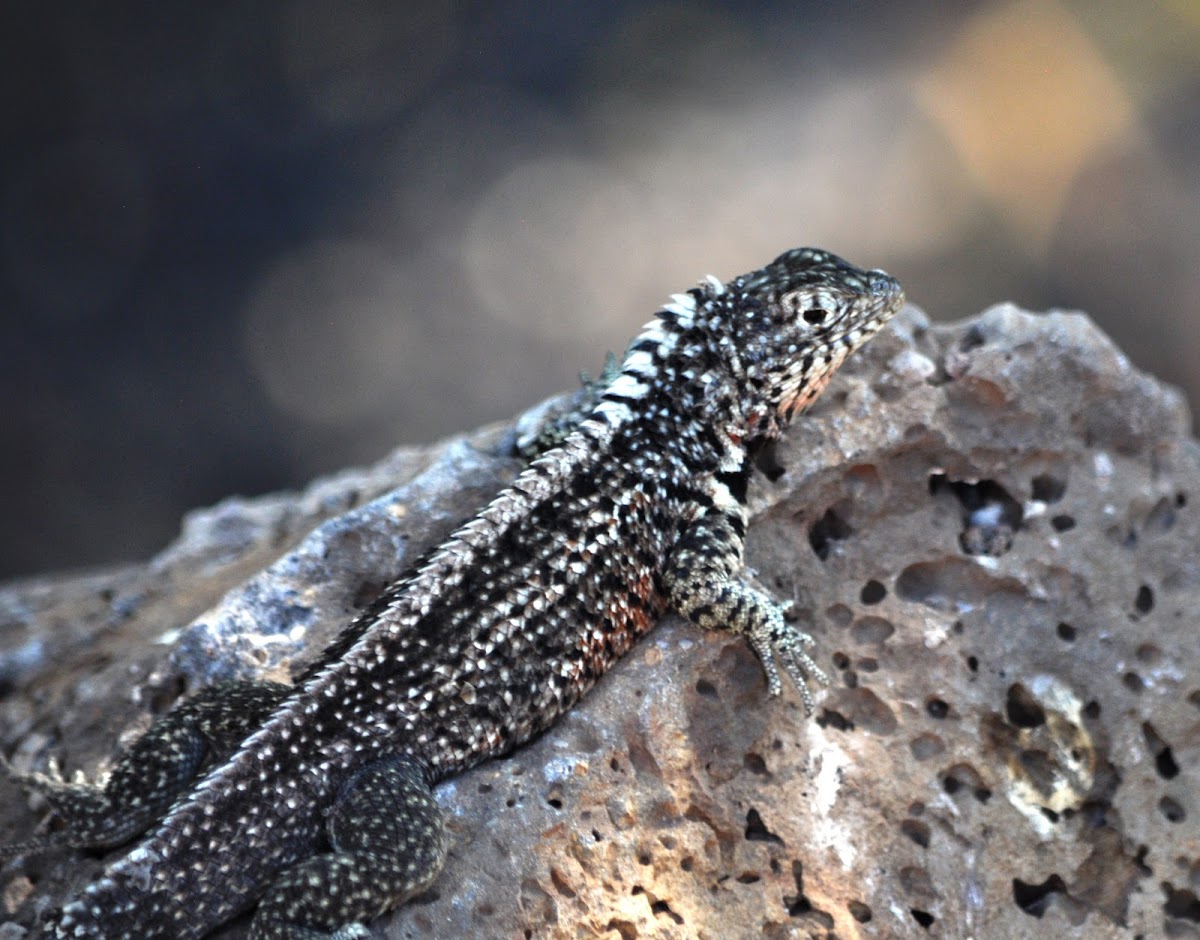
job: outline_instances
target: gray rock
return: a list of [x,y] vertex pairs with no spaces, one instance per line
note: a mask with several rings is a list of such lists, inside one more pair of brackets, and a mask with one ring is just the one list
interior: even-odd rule
[[[1200,457],[1180,394],[1138,371],[1082,314],[1031,315],[1006,304],[960,324],[933,328],[911,308],[852,363],[776,449],[753,490],[748,562],[779,595],[796,599],[834,681],[810,721],[794,696],[768,700],[759,664],[742,642],[668,618],[558,726],[511,757],[487,764],[438,788],[456,840],[448,865],[432,892],[376,925],[378,937],[650,938],[1200,936]],[[430,448],[400,450],[376,467],[317,482],[303,493],[227,502],[187,517],[181,539],[145,566],[15,583],[0,591],[0,738],[18,767],[41,767],[49,755],[92,774],[185,690],[228,675],[282,675],[311,655],[408,562],[488,499],[517,466],[494,454],[504,429],[492,428]],[[94,875],[103,862],[78,852],[17,859],[0,872],[3,915],[24,924]],[[9,798],[0,803],[0,835],[14,840],[31,834],[36,801]],[[243,937],[244,923],[219,936]]]

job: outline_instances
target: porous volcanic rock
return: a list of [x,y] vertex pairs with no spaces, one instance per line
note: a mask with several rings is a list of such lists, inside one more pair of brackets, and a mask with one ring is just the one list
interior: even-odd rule
[[[1200,456],[1180,394],[1138,371],[1083,314],[1031,314],[1004,304],[962,323],[933,328],[911,307],[844,369],[818,404],[767,457],[752,490],[748,562],[780,596],[791,597],[833,682],[810,720],[792,691],[770,700],[758,662],[742,641],[667,618],[560,724],[531,745],[438,787],[455,839],[448,865],[431,892],[373,926],[379,938],[676,938],[1200,936]],[[429,448],[400,450],[375,467],[319,481],[302,493],[228,502],[190,515],[178,542],[144,566],[11,583],[0,594],[0,744],[20,768],[41,768],[50,755],[91,774],[185,691],[233,674],[281,676],[313,654],[416,555],[485,502],[518,467],[502,454],[505,429],[492,428]],[[13,860],[0,870],[4,930],[14,935],[100,870],[98,856],[62,851]],[[28,837],[39,805],[1,782],[0,833],[5,840]],[[244,920],[216,936],[244,937]]]

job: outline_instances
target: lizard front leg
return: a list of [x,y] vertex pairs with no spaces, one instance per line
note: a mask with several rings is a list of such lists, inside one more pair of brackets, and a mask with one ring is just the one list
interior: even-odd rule
[[815,705],[808,684],[811,679],[827,685],[830,679],[805,650],[815,642],[786,621],[783,615],[791,603],[782,603],[749,582],[744,570],[743,555],[746,518],[744,505],[732,497],[723,484],[717,483],[723,497],[705,510],[683,533],[669,557],[660,579],[669,607],[706,630],[725,630],[744,635],[764,667],[771,696],[782,692],[781,665],[797,689],[810,715]]

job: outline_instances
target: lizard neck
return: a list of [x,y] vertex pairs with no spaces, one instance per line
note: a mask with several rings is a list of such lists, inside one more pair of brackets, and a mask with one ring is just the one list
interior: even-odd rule
[[779,434],[780,424],[751,375],[743,367],[736,344],[727,337],[715,334],[708,322],[714,298],[720,297],[713,285],[715,280],[686,294],[678,294],[647,324],[629,346],[618,372],[600,395],[600,400],[584,424],[593,436],[605,430],[618,432],[628,431],[653,441],[662,452],[678,454],[693,472],[727,472],[743,466],[749,445]]

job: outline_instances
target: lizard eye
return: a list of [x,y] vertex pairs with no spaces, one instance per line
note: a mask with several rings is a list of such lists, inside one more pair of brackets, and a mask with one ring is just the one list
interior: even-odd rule
[[824,322],[828,315],[827,311],[818,307],[813,307],[803,312],[803,318],[806,323],[815,326],[819,325]]

